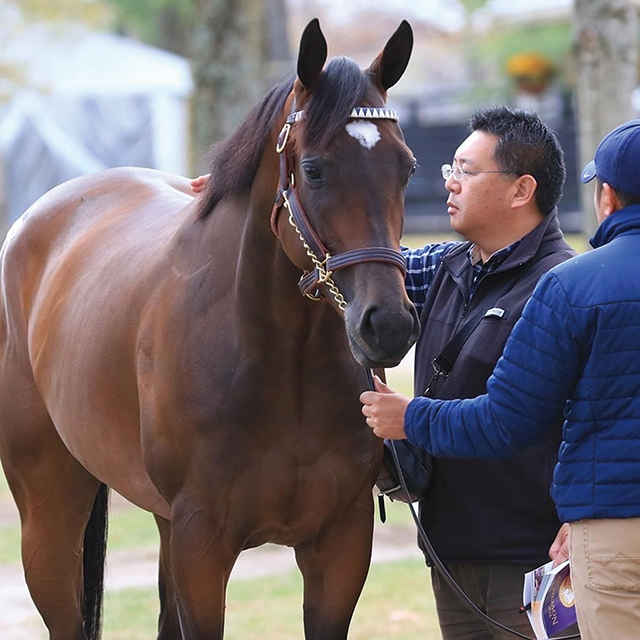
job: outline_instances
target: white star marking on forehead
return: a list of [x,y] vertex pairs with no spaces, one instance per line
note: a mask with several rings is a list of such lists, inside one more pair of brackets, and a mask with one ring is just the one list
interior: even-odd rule
[[357,120],[346,125],[346,130],[348,134],[359,142],[363,146],[368,149],[372,149],[380,139],[381,136],[377,127],[374,123],[362,120]]

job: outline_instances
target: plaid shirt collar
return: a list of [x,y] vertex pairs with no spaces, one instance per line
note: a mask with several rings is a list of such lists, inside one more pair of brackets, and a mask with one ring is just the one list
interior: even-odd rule
[[521,240],[517,240],[512,244],[492,254],[487,261],[483,263],[477,245],[473,244],[467,251],[467,257],[474,271],[474,276],[469,296],[473,295],[478,284],[483,277],[495,271],[516,248],[520,244]]

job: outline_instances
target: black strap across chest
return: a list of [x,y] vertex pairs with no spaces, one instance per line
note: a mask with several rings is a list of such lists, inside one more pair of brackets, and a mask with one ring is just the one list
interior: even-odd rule
[[434,374],[423,393],[424,396],[431,396],[440,380],[449,376],[458,357],[465,343],[482,320],[486,316],[488,311],[495,307],[498,301],[514,287],[531,263],[536,262],[555,252],[556,248],[550,243],[544,249],[540,247],[534,256],[526,262],[513,269],[512,277],[505,281],[493,290],[491,295],[480,308],[461,325],[438,356],[432,362]]

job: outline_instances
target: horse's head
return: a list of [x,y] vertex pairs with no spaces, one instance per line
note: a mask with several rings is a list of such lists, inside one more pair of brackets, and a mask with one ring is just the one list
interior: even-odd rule
[[313,272],[301,285],[303,292],[313,294],[318,288],[344,315],[350,347],[355,359],[364,366],[395,366],[417,339],[419,332],[417,312],[407,297],[404,286],[404,260],[398,252],[403,220],[405,190],[417,162],[405,142],[394,112],[385,107],[386,90],[397,82],[406,68],[413,45],[412,29],[407,22],[403,22],[368,69],[363,71],[351,60],[344,58],[333,59],[325,69],[327,46],[318,22],[314,19],[306,28],[301,39],[292,107],[279,139],[278,149],[281,155],[281,188],[284,194],[274,210],[272,223],[288,256],[299,268]]

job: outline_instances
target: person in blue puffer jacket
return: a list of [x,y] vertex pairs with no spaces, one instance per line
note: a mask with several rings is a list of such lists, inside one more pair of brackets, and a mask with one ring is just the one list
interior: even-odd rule
[[[405,439],[439,457],[505,457],[540,440],[564,411],[563,439],[551,489],[561,522],[565,522],[578,621],[583,640],[638,637],[640,625],[640,119],[622,124],[604,137],[582,175],[583,183],[596,178],[595,207],[600,225],[590,244],[596,249],[556,266],[541,278],[511,335],[482,396],[465,400],[436,400],[420,397],[410,401],[376,380],[377,392],[364,392],[361,397],[368,424],[380,438]],[[559,560],[566,549],[555,548]]]

